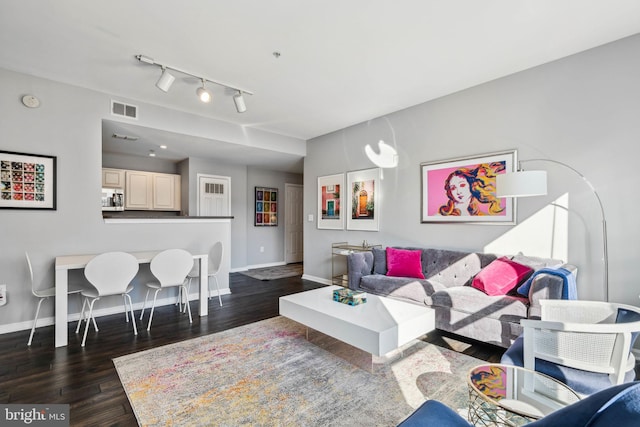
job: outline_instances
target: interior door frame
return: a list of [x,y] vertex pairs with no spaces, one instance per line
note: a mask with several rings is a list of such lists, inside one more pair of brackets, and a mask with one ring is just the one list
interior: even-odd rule
[[231,176],[212,175],[214,174],[197,173],[196,177],[197,185],[196,206],[196,210],[197,216],[200,216],[201,191],[200,186],[200,182],[201,178],[207,178],[218,179],[226,181],[227,185],[227,201],[228,211],[226,215],[229,216],[231,215]]

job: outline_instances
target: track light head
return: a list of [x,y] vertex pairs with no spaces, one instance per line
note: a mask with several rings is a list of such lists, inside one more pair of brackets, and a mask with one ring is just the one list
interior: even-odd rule
[[234,102],[238,113],[242,113],[246,111],[246,105],[241,91],[238,91],[233,97]]
[[205,88],[205,81],[203,78],[202,82],[202,86],[198,88],[196,92],[199,99],[203,102],[208,103],[212,100],[212,96],[208,89]]
[[156,84],[157,87],[161,90],[165,92],[169,92],[168,91],[175,80],[175,77],[171,74],[169,72],[166,68],[163,67],[163,71],[162,74]]

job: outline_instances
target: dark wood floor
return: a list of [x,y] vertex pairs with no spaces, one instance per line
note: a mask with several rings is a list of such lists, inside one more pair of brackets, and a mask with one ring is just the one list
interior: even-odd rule
[[[0,403],[48,404],[63,403],[70,405],[71,426],[135,426],[137,423],[112,362],[113,358],[139,351],[225,330],[272,317],[278,316],[278,300],[280,296],[324,286],[298,277],[269,281],[261,281],[236,273],[230,275],[231,294],[223,296],[223,308],[218,305],[217,297],[209,301],[209,316],[201,318],[195,314],[191,325],[186,315],[179,315],[174,305],[157,308],[150,333],[139,323],[139,334],[135,336],[121,314],[98,318],[99,333],[90,329],[85,348],[80,347],[81,334],[75,334],[75,323],[69,325],[69,346],[62,348],[54,348],[54,326],[38,328],[32,346],[26,347],[29,331],[0,335]],[[433,332],[426,338],[431,342],[487,361],[498,362],[504,349],[482,343],[463,341],[454,336]],[[191,308],[193,313],[198,313],[198,301],[192,301]]]

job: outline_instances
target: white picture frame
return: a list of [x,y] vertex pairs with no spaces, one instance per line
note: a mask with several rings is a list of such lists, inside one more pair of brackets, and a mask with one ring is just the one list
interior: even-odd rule
[[344,173],[324,176],[317,177],[317,229],[325,229],[344,230],[344,222],[345,212],[342,208],[344,205]]
[[381,168],[368,169],[355,171],[351,171],[347,173],[346,200],[347,208],[346,212],[347,226],[347,230],[375,231],[379,231],[380,209],[379,205],[381,188],[380,187]]

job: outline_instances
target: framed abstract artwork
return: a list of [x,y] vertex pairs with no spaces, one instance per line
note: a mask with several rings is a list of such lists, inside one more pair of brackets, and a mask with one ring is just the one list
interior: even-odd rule
[[323,176],[318,177],[318,182],[317,229],[338,229],[340,230],[344,228],[344,215],[341,208],[342,204],[342,191],[344,187],[344,174],[337,174],[333,175]]
[[9,209],[35,209],[56,210],[56,157],[52,156],[0,151],[0,208]]
[[278,188],[259,187],[255,187],[255,203],[254,226],[278,226],[278,206],[279,202],[278,197]]
[[347,230],[379,231],[379,204],[380,182],[380,168],[371,169],[347,172],[347,188],[348,192],[347,200]]
[[516,203],[514,198],[496,198],[496,175],[515,171],[517,166],[517,154],[516,150],[460,158],[421,163],[420,167],[421,177],[421,223],[474,223],[503,225],[508,224],[515,224],[516,214]]

